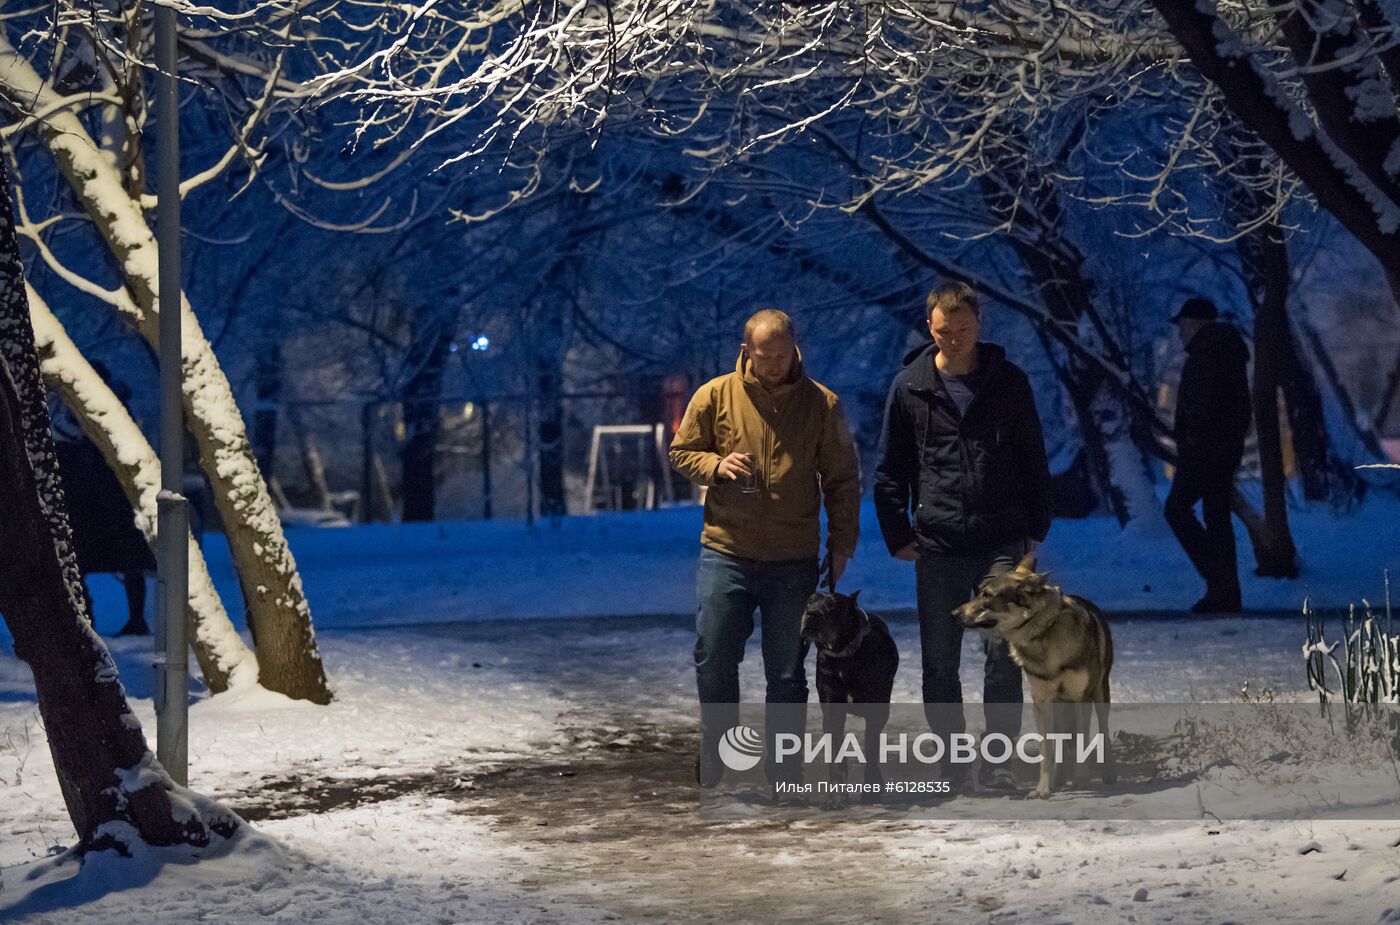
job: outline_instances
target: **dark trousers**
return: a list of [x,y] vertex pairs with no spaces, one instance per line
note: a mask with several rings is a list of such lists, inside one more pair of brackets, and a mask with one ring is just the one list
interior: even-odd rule
[[[970,600],[985,577],[1007,573],[1014,567],[1027,550],[1027,543],[1020,541],[980,555],[955,555],[924,552],[916,562],[917,597],[920,626],[925,710],[931,731],[942,737],[966,731],[961,707],[938,706],[963,703],[960,666],[964,629],[951,610]],[[984,638],[984,714],[987,733],[1000,732],[1014,739],[1020,733],[1023,696],[1022,671],[1014,662],[1004,639],[993,643]]]
[[[806,705],[809,691],[804,670],[808,646],[800,637],[801,618],[807,601],[818,585],[819,561],[815,558],[787,561],[766,561],[730,556],[704,546],[701,552],[697,576],[697,635],[694,658],[701,711],[702,747],[713,747],[721,735],[738,723],[739,681],[738,674],[757,611],[761,619],[761,647],[766,684],[765,703]],[[805,705],[771,711],[769,741],[779,731],[801,733],[805,720]]]
[[[1240,461],[1238,454],[1223,455],[1198,459],[1183,456],[1164,506],[1165,518],[1190,560],[1205,582],[1207,596],[1214,598],[1238,598],[1240,593],[1234,532],[1231,520],[1234,475]],[[1194,508],[1198,501],[1202,504],[1204,524],[1196,518]]]

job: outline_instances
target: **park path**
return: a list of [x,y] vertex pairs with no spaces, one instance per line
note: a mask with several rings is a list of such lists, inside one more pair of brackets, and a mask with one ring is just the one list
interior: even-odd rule
[[[872,806],[832,814],[813,809],[778,812],[760,804],[719,815],[705,811],[690,775],[695,743],[689,650],[694,635],[686,616],[659,616],[535,621],[462,622],[359,632],[421,635],[439,642],[491,645],[513,681],[560,704],[558,741],[528,757],[486,761],[472,754],[429,771],[372,781],[265,779],[255,791],[226,797],[254,822],[383,802],[447,805],[450,813],[485,824],[529,860],[517,867],[516,888],[626,922],[774,921],[922,923],[952,921],[1114,921],[1149,910],[1133,897],[1147,888],[1154,920],[1220,922],[1223,908],[1249,908],[1242,920],[1309,921],[1311,913],[1256,875],[1278,858],[1293,863],[1295,834],[1287,825],[1180,822],[1000,822],[921,818]],[[1299,693],[1303,671],[1288,636],[1303,634],[1300,620],[1287,614],[1205,620],[1175,615],[1133,615],[1114,623],[1119,655],[1116,686],[1125,700],[1235,699],[1243,682]],[[917,652],[917,626],[908,615],[893,614],[892,631],[903,653]],[[895,697],[912,699],[917,688],[917,656],[905,655]],[[976,700],[976,642],[969,637],[964,686]],[[761,691],[756,645],[742,673],[745,690]],[[975,794],[957,801],[1006,798]]]

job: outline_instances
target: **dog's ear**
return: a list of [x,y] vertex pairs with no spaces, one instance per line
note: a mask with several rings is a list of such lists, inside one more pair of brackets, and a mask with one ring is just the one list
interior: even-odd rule
[[1024,575],[1035,575],[1036,556],[1033,552],[1028,554],[1015,566],[1015,571]]
[[857,608],[857,599],[861,591],[858,589],[850,595],[850,601],[853,608]]

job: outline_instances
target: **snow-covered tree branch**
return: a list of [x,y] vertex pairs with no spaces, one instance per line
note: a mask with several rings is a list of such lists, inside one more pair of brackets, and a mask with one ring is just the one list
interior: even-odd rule
[[[475,158],[497,146],[517,166],[552,133],[573,126],[597,133],[617,124],[641,124],[660,136],[684,139],[694,160],[712,168],[749,158],[853,111],[865,118],[861,139],[873,169],[847,207],[881,193],[906,192],[928,184],[958,184],[994,172],[1009,158],[1081,182],[1086,158],[1125,173],[1119,190],[1096,191],[1097,202],[1144,204],[1181,232],[1220,236],[1218,212],[1212,230],[1181,193],[1168,194],[1177,173],[1188,180],[1210,170],[1258,188],[1271,213],[1246,216],[1236,235],[1277,219],[1299,182],[1396,276],[1400,237],[1400,118],[1396,107],[1397,25],[1393,6],[1371,0],[1298,0],[1272,5],[1252,0],[1137,0],[1036,4],[1007,0],[975,4],[906,2],[714,3],[707,0],[630,0],[606,4],[558,1],[490,5],[474,16],[455,17],[434,4],[384,8],[374,22],[393,39],[365,60],[325,75],[322,90],[364,103],[368,136],[399,137],[431,115],[432,128],[412,143],[452,129],[470,135],[458,157]],[[1054,160],[1066,119],[1114,129],[1115,115],[1129,102],[1162,115],[1132,160],[1115,154],[1112,131],[1088,133],[1076,161]],[[1287,170],[1246,170],[1219,158],[1215,137],[1236,121],[1248,127]]]

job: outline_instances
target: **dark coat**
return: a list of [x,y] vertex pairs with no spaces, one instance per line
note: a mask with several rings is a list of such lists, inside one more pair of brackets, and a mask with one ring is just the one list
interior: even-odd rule
[[1247,368],[1249,353],[1242,337],[1234,327],[1224,322],[1213,322],[1199,330],[1186,347],[1187,357],[1182,371],[1174,419],[1174,435],[1183,464],[1216,462],[1238,467],[1252,418]]
[[68,509],[69,519],[78,567],[82,573],[124,573],[130,571],[155,571],[156,563],[144,536],[135,524],[133,510],[117,478],[96,446],[83,437],[77,440],[55,440],[55,448]]
[[933,363],[938,349],[931,344],[909,353],[889,392],[880,440],[874,487],[875,505],[882,532],[891,554],[917,540],[921,551],[976,555],[1025,538],[1044,539],[1051,524],[1051,487],[1041,425],[1027,377],[996,344],[979,344],[976,393],[964,417],[947,393]]

